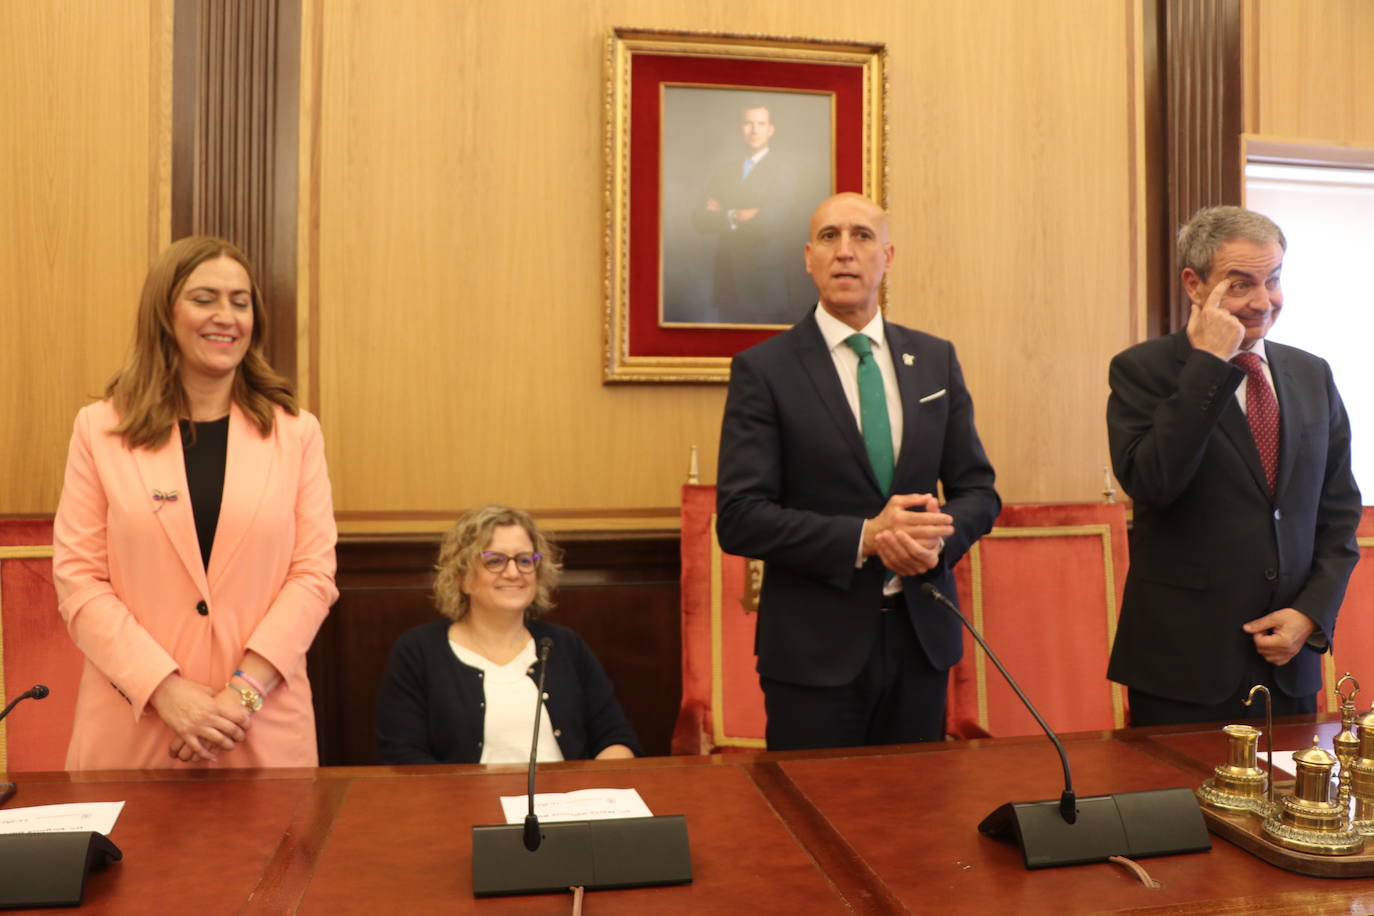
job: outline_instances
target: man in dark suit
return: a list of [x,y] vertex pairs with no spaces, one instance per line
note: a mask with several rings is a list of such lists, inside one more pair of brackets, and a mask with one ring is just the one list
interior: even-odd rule
[[[992,524],[1000,509],[993,472],[974,427],[972,403],[950,342],[884,321],[878,307],[881,283],[894,258],[884,211],[858,194],[841,194],[822,203],[812,217],[805,264],[821,296],[818,307],[794,327],[734,357],[722,427],[718,479],[718,538],[724,551],[765,560],[756,637],[757,666],[765,696],[768,747],[778,749],[898,743],[942,738],[947,671],[962,655],[961,625],[953,614],[918,591],[925,581],[954,597],[952,566]],[[946,501],[942,507],[934,494],[942,484]]]
[[1200,210],[1179,234],[1182,282],[1192,304],[1185,330],[1129,348],[1112,360],[1107,418],[1114,471],[1135,504],[1130,572],[1107,676],[1128,686],[1132,725],[1200,722],[1263,715],[1263,703],[1242,704],[1254,683],[1269,686],[1276,714],[1312,713],[1321,681],[1320,654],[1330,647],[1345,587],[1358,557],[1355,535],[1362,504],[1351,470],[1349,421],[1327,364],[1314,355],[1264,339],[1284,304],[1279,278],[1287,242],[1279,228],[1266,217],[1235,206]]
[[796,273],[795,244],[801,237],[801,219],[793,204],[798,177],[792,165],[770,147],[776,129],[767,106],[759,99],[746,103],[741,112],[741,148],[738,156],[727,157],[715,169],[701,205],[692,216],[697,230],[718,236],[713,279],[713,303],[722,322],[749,324],[792,324],[804,308],[805,296],[792,288],[790,278]]

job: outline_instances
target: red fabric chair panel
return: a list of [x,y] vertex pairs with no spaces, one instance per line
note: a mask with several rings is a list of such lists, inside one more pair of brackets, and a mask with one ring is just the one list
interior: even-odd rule
[[70,639],[57,609],[51,563],[52,521],[20,521],[0,521],[0,662],[3,666],[0,706],[39,682],[48,686],[51,692],[44,701],[24,700],[0,725],[0,768],[12,771],[63,770],[73,719],[76,693],[84,660]]
[[760,565],[721,551],[714,534],[716,487],[687,484],[682,491],[681,581],[683,697],[671,747],[675,754],[698,754],[731,749],[758,749],[764,747],[765,713],[755,665],[754,640]]
[[1360,557],[1348,585],[1338,618],[1332,651],[1323,657],[1323,689],[1318,698],[1318,711],[1337,711],[1341,703],[1335,694],[1335,683],[1348,671],[1362,684],[1361,694],[1355,702],[1361,714],[1368,711],[1370,702],[1374,699],[1374,507],[1365,506],[1357,534]]
[[[1055,731],[1068,732],[1125,726],[1124,690],[1105,678],[1128,562],[1124,509],[1121,505],[1094,504],[1005,506],[997,524],[955,568],[961,607]],[[965,633],[965,658],[952,670],[947,720],[950,733],[958,737],[1005,736],[1039,733],[1040,728],[969,634]]]

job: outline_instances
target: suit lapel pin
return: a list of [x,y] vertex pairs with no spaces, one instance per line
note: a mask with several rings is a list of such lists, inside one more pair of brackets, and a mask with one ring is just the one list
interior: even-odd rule
[[165,492],[159,489],[153,489],[152,494],[153,500],[158,503],[155,513],[159,512],[167,502],[175,502],[178,497],[178,490],[170,490]]
[[915,361],[914,355],[907,353],[903,353],[902,358],[904,365],[909,367],[914,365]]

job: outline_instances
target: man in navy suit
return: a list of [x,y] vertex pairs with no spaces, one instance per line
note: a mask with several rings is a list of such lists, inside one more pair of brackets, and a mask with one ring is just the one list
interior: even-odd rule
[[720,322],[747,324],[792,324],[805,308],[805,294],[793,289],[791,279],[796,273],[795,244],[801,237],[801,216],[794,207],[794,193],[799,180],[794,166],[770,146],[776,127],[762,98],[746,102],[740,113],[740,155],[725,158],[714,171],[701,206],[693,214],[694,225],[700,231],[718,236],[712,295]]
[[[962,655],[961,625],[954,615],[918,591],[927,580],[953,599],[952,566],[993,523],[1000,509],[992,469],[974,427],[972,403],[950,342],[884,321],[878,306],[882,281],[894,258],[885,212],[873,202],[852,192],[828,199],[813,213],[804,260],[821,299],[817,308],[794,327],[734,357],[723,420],[718,473],[718,538],[724,551],[765,560],[756,635],[757,666],[765,696],[769,749],[792,749],[937,740],[942,737],[947,671]],[[941,485],[946,501],[942,507],[935,494]]]
[[1135,504],[1131,562],[1108,677],[1128,686],[1132,725],[1217,721],[1264,714],[1263,703],[1243,706],[1252,685],[1265,684],[1272,694],[1275,714],[1312,713],[1321,683],[1320,654],[1330,647],[1345,587],[1358,557],[1355,535],[1362,504],[1351,470],[1349,421],[1327,364],[1312,354],[1264,339],[1284,304],[1280,276],[1287,242],[1278,226],[1261,214],[1229,206],[1200,210],[1179,234],[1179,262],[1192,313],[1185,330],[1129,348],[1112,360],[1107,418],[1114,471]]

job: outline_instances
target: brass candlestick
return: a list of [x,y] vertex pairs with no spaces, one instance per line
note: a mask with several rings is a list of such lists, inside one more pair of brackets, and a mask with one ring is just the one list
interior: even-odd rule
[[1248,707],[1252,704],[1257,693],[1262,693],[1265,701],[1265,723],[1268,783],[1268,789],[1265,808],[1263,814],[1267,815],[1273,809],[1275,802],[1273,771],[1273,735],[1274,731],[1271,693],[1265,685],[1253,685],[1243,704]]
[[1357,853],[1363,848],[1363,838],[1358,831],[1351,828],[1347,810],[1331,800],[1330,779],[1337,762],[1335,755],[1319,746],[1319,737],[1314,735],[1312,747],[1296,753],[1293,758],[1297,771],[1294,795],[1283,795],[1264,820],[1263,830],[1266,836],[1280,845],[1310,854],[1335,856]]
[[[1359,740],[1354,732],[1356,713],[1354,698],[1360,690],[1359,682],[1348,672],[1337,681],[1336,691],[1341,698],[1340,708],[1342,728],[1333,740],[1333,750],[1340,765],[1337,800],[1337,804],[1349,815],[1352,777],[1351,769],[1359,751]],[[1351,687],[1348,693],[1342,688]]]

